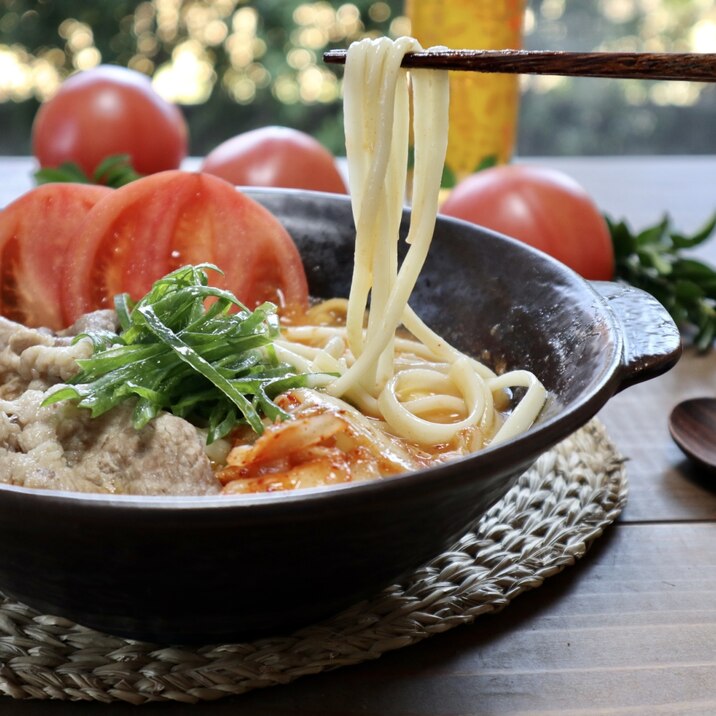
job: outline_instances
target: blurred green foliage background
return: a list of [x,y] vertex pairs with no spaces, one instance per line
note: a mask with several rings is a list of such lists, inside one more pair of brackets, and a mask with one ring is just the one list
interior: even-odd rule
[[[123,64],[152,76],[157,91],[182,105],[190,125],[192,154],[201,155],[233,134],[266,124],[288,125],[311,133],[339,155],[343,150],[339,73],[321,64],[322,51],[343,46],[367,34],[401,35],[411,31],[400,0],[353,0],[349,2],[307,2],[303,0],[92,0],[0,0],[0,154],[22,154],[30,152],[30,126],[39,102],[52,95],[67,74],[102,63]],[[524,77],[517,151],[522,155],[577,154],[716,153],[716,86],[706,84]],[[712,0],[528,0],[525,18],[525,47],[537,49],[688,51],[716,51],[716,7]]]

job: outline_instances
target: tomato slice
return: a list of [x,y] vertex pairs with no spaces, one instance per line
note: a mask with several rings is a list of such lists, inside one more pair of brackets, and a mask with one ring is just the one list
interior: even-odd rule
[[43,326],[56,330],[64,326],[60,302],[62,275],[60,269],[62,259],[89,211],[101,199],[112,194],[112,189],[88,184],[60,183],[42,185],[24,194],[0,212],[0,315],[34,327]]
[[126,292],[135,300],[144,295],[155,281],[170,271],[183,265],[210,262],[216,264],[224,273],[209,276],[213,284],[229,289],[243,302],[252,308],[266,300],[287,306],[307,307],[308,298],[306,277],[296,245],[278,220],[259,204],[238,191],[229,183],[211,175],[178,171],[168,171],[143,178],[116,190],[88,213],[80,230],[79,241],[73,243],[65,259],[62,309],[67,325],[89,310],[111,306],[115,294]]

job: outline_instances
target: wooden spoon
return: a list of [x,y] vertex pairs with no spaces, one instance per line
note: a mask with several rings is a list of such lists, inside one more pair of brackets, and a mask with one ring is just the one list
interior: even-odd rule
[[710,470],[716,471],[716,398],[698,398],[680,402],[672,411],[669,420],[669,429],[673,439],[686,455],[701,465]]

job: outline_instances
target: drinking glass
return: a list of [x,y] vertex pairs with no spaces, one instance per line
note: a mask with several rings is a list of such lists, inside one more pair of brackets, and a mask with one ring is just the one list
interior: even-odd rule
[[[509,162],[514,149],[519,101],[518,75],[450,71],[450,126],[443,187],[448,188],[475,171],[491,164]],[[406,13],[411,21],[411,34],[426,48],[436,45],[444,45],[451,49],[519,49],[522,45],[522,31],[525,0],[406,0]]]

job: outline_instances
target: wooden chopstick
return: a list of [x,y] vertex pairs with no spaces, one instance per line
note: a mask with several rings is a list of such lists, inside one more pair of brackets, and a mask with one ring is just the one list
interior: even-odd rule
[[[532,74],[633,79],[678,80],[705,82],[716,82],[716,53],[642,53],[620,52],[577,52],[510,50],[445,50],[406,54],[401,65],[406,68],[439,69],[491,73]],[[346,50],[332,50],[324,53],[323,60],[330,64],[345,64]]]

